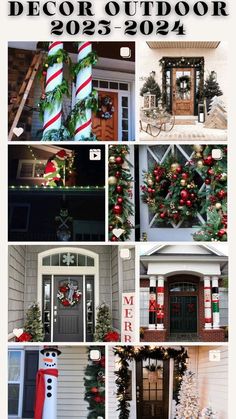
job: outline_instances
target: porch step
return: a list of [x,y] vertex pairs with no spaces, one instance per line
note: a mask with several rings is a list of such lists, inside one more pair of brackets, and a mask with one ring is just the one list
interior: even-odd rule
[[175,119],[175,125],[195,125],[197,121],[195,119],[191,119],[187,118],[189,119]]

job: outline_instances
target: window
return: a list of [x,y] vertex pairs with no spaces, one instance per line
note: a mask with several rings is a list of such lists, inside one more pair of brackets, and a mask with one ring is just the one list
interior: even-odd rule
[[129,137],[129,120],[128,115],[129,117],[129,97],[127,96],[122,96],[121,100],[122,114],[122,141],[128,141]]
[[42,262],[43,266],[65,266],[63,267],[70,266],[94,266],[94,258],[85,255],[67,252],[61,252],[63,253],[58,253],[47,256],[44,257]]
[[43,177],[47,161],[31,160],[19,160],[17,174],[17,178],[20,179],[38,179],[36,178],[42,179]]
[[21,415],[20,409],[21,411],[21,407],[22,379],[23,369],[22,367],[23,355],[22,351],[16,350],[10,350],[8,356],[8,415],[19,416]]
[[42,319],[44,327],[45,340],[50,342],[51,330],[51,276],[49,275],[43,275],[43,298],[42,315]]
[[28,231],[29,220],[30,210],[30,204],[11,204],[10,208],[9,223],[9,230],[11,231],[20,232],[24,232]]
[[149,324],[149,314],[148,310],[149,304],[149,288],[141,288],[140,291],[140,326],[143,327],[147,327]]
[[197,284],[193,283],[185,282],[177,282],[170,285],[170,292],[197,292]]

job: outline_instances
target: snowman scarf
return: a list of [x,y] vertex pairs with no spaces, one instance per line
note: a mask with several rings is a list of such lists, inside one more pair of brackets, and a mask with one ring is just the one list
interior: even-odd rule
[[34,415],[34,419],[42,419],[43,410],[45,395],[45,381],[44,376],[47,375],[51,376],[58,377],[58,370],[56,369],[41,369],[37,371],[36,382],[36,393],[35,402]]

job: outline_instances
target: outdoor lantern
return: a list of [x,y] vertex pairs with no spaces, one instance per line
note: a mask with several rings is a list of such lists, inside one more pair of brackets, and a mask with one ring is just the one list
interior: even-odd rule
[[203,123],[205,122],[205,117],[204,104],[198,104],[198,122]]
[[131,258],[131,254],[130,249],[126,248],[121,248],[120,251],[120,255],[121,259],[126,260],[130,260]]
[[149,92],[148,92],[143,95],[144,101],[144,108],[147,109],[151,109],[156,107],[156,95],[154,95]]

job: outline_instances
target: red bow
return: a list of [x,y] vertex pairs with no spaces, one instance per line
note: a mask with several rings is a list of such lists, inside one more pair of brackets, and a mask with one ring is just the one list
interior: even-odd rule
[[43,408],[44,404],[45,394],[45,382],[44,375],[50,375],[56,377],[58,377],[58,370],[56,369],[41,369],[37,371],[36,382],[36,389],[35,402],[34,415],[34,419],[42,419]]

